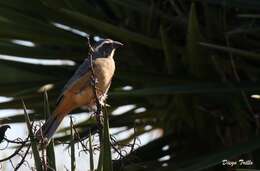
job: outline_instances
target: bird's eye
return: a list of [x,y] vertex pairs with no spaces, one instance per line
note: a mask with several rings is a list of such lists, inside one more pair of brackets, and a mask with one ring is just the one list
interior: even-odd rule
[[111,46],[109,45],[111,44],[107,43],[105,45],[104,43],[104,48],[107,49]]

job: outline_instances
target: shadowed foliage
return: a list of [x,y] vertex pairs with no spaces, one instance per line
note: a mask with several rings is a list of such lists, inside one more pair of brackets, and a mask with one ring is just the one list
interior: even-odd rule
[[[250,95],[260,93],[260,85],[259,81],[260,71],[258,66],[260,62],[260,40],[259,17],[260,1],[254,0],[152,0],[98,0],[9,0],[0,2],[0,54],[38,59],[60,59],[73,60],[77,65],[60,65],[56,66],[25,63],[0,59],[0,96],[14,97],[11,101],[0,103],[0,109],[21,109],[20,98],[24,99],[28,109],[33,109],[29,116],[31,120],[45,120],[42,110],[42,93],[38,89],[47,84],[53,84],[53,88],[48,91],[50,105],[52,110],[63,86],[78,66],[88,54],[88,48],[84,33],[120,41],[126,45],[116,53],[115,58],[117,68],[109,94],[108,103],[108,114],[121,106],[134,103],[134,108],[120,115],[110,115],[109,120],[110,128],[124,127],[125,131],[135,129],[134,133],[120,142],[126,144],[132,141],[134,137],[159,129],[161,133],[161,137],[135,150],[124,158],[113,163],[115,170],[134,171],[154,170],[158,171],[179,170],[224,170],[229,168],[220,165],[223,159],[237,160],[241,158],[254,161],[254,165],[245,168],[259,168],[259,147],[260,141],[258,136],[259,128],[259,101]],[[95,119],[91,118],[75,126],[82,137],[88,137],[90,133],[94,134],[97,130]],[[0,124],[6,124],[24,122],[24,115],[14,115],[8,118],[0,117]],[[15,39],[33,42],[33,47],[21,45]],[[56,140],[67,141],[71,139],[69,135],[56,138]],[[78,108],[74,113],[86,111]],[[125,86],[131,86],[132,90],[126,90]]]

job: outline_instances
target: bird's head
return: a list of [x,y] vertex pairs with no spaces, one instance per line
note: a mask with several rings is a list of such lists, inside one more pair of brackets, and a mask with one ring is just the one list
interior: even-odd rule
[[0,143],[4,140],[5,134],[7,129],[11,127],[8,125],[3,125],[5,126],[1,126],[0,129]]
[[2,125],[4,126],[0,126],[0,134],[5,134],[5,133],[8,128],[12,128],[8,125]]
[[123,44],[117,41],[114,41],[110,39],[105,39],[98,41],[94,49],[94,54],[96,58],[102,58],[113,57],[115,50],[120,47],[124,45]]
[[6,129],[10,128],[8,129],[12,128],[8,125],[5,125],[0,128],[3,128],[4,130],[8,130]]

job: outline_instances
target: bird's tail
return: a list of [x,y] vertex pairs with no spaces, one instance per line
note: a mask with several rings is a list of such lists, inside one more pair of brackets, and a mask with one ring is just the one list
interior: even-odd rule
[[44,140],[44,142],[47,138],[47,141],[52,137],[59,126],[64,117],[73,109],[74,104],[69,101],[66,100],[66,101],[63,100],[56,108],[52,114],[49,118],[39,130],[37,131],[36,136],[38,140]]
[[51,116],[37,132],[36,135],[37,139],[42,139],[46,140],[45,139],[49,140],[52,137],[59,126],[64,117],[63,116],[65,115],[59,115],[55,114]]

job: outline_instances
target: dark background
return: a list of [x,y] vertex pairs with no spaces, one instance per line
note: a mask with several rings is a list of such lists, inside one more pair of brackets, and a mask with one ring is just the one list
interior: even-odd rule
[[[9,0],[0,2],[0,54],[39,59],[63,59],[75,61],[77,65],[71,66],[62,65],[58,66],[31,64],[1,59],[0,66],[0,95],[14,98],[14,100],[0,104],[0,109],[22,109],[20,98],[23,98],[28,108],[34,110],[29,116],[34,120],[43,119],[42,110],[42,93],[37,90],[45,84],[53,84],[54,88],[48,91],[52,110],[63,86],[78,66],[87,56],[88,50],[86,38],[76,33],[74,29],[96,36],[113,39],[122,42],[125,46],[117,52],[115,58],[117,69],[109,95],[110,112],[123,105],[132,104],[137,106],[131,110],[118,116],[110,116],[110,128],[124,127],[128,130],[135,127],[135,133],[119,143],[128,144],[133,138],[155,129],[161,129],[161,138],[151,142],[131,153],[121,160],[124,170],[155,170],[159,171],[178,170],[231,170],[235,168],[259,168],[259,154],[260,140],[258,136],[259,130],[259,95],[260,86],[259,82],[260,42],[259,16],[260,0],[145,0],[141,1],[133,0]],[[222,160],[227,159],[235,162],[241,158],[254,161],[254,165],[248,166],[222,167]],[[1,116],[0,124],[6,124],[24,122],[24,115],[15,115],[8,118]],[[84,132],[90,128],[95,131],[95,123],[92,118],[77,125],[84,137]],[[23,46],[13,40],[25,40],[34,43],[33,47]],[[134,110],[143,106],[146,111],[135,114]],[[170,160],[161,162],[157,159],[170,155]],[[57,139],[63,141],[68,141],[69,135]],[[129,91],[122,90],[124,86],[134,87]],[[166,145],[170,145],[168,150],[161,150]],[[114,163],[116,169],[120,165],[118,161]],[[63,30],[58,24],[68,26]],[[153,128],[146,130],[147,124]],[[83,111],[79,109],[75,113]]]

